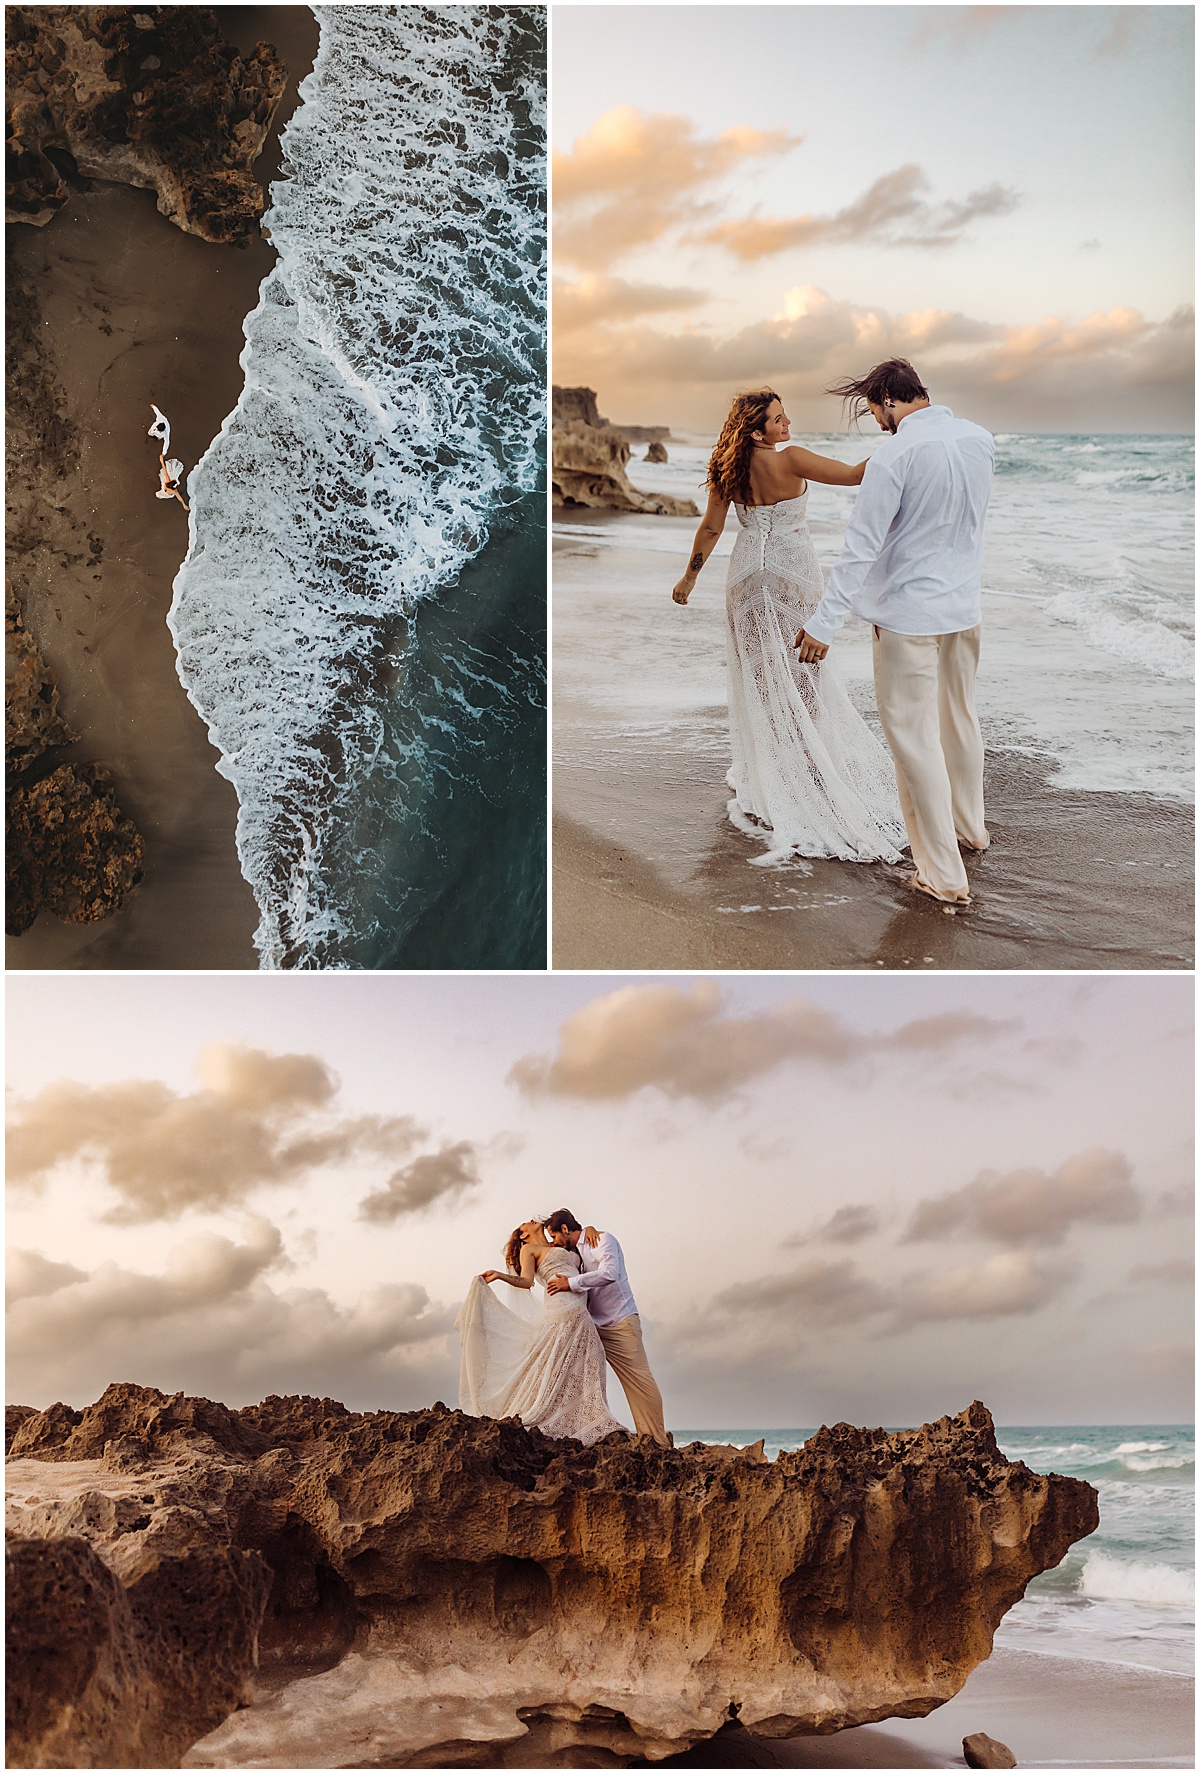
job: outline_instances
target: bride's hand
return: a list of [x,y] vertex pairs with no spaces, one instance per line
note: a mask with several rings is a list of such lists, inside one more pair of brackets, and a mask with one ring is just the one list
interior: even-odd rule
[[674,586],[672,593],[673,601],[680,605],[687,605],[690,593],[694,586],[694,581],[690,580],[686,576]]
[[502,1278],[499,1272],[492,1270],[483,1271],[480,1278],[484,1283],[489,1284]]
[[584,1236],[586,1243],[593,1248],[598,1244],[601,1234],[595,1227],[589,1225],[585,1227]]

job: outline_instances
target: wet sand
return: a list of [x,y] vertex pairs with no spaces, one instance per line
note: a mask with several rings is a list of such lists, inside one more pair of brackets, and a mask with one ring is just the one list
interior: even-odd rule
[[827,1736],[767,1741],[735,1728],[713,1742],[655,1766],[886,1769],[963,1766],[961,1739],[981,1730],[1009,1746],[1021,1767],[1166,1768],[1194,1765],[1194,1683],[1187,1677],[1128,1666],[998,1649],[973,1673],[958,1696],[921,1721],[893,1719]]
[[841,969],[1184,969],[1193,966],[1192,808],[1150,795],[1056,788],[1056,762],[995,718],[985,726],[989,853],[965,858],[973,904],[953,915],[908,885],[913,866],[803,860],[771,869],[754,866],[764,847],[733,828],[726,817],[728,743],[722,681],[698,671],[692,703],[661,697],[662,685],[686,681],[693,638],[664,631],[679,656],[646,657],[646,682],[592,668],[592,610],[570,586],[556,630],[554,717],[553,964],[558,969]]
[[[252,938],[259,916],[235,852],[236,794],[216,769],[218,755],[179,681],[167,617],[174,576],[187,548],[187,518],[178,503],[156,500],[157,453],[146,433],[154,400],[172,421],[172,450],[190,472],[236,403],[242,388],[242,325],[275,258],[265,239],[237,249],[186,235],[156,212],[154,193],[92,180],[45,228],[9,226],[9,284],[30,296],[30,330],[42,342],[47,370],[40,391],[56,401],[76,448],[62,451],[60,476],[32,421],[25,423],[20,472],[10,445],[9,574],[25,605],[26,621],[58,678],[63,712],[82,740],[46,762],[103,760],[112,770],[117,798],[145,838],[145,878],[116,915],[93,925],[70,926],[45,913],[25,935],[7,940],[7,966],[14,969],[257,968]],[[278,173],[278,137],[317,49],[317,23],[306,6],[216,8],[225,35],[243,49],[264,38],[277,45],[289,69],[288,85],[256,171],[264,186]]]

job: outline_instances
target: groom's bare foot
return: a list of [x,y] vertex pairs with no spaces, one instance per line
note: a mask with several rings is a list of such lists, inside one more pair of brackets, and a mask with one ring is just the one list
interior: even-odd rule
[[970,894],[966,893],[954,898],[938,893],[920,880],[915,870],[908,878],[908,883],[911,887],[942,905],[945,910],[952,913],[960,908],[966,908],[970,903]]
[[985,830],[983,843],[978,844],[960,836],[958,840],[960,847],[977,854],[982,854],[989,848],[991,843],[990,834]]

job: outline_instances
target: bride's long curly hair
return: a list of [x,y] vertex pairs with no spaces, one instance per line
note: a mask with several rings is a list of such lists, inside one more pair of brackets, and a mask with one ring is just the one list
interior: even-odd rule
[[750,465],[755,447],[753,432],[762,429],[771,404],[780,398],[774,390],[762,389],[735,396],[710,460],[706,483],[721,499],[746,504],[751,504]]
[[505,1249],[505,1258],[506,1266],[509,1272],[519,1274],[520,1270],[521,1251],[525,1242],[525,1237],[523,1226],[519,1226],[512,1232]]

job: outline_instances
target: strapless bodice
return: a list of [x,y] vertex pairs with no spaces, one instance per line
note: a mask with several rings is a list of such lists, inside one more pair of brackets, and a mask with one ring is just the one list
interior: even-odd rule
[[537,1277],[543,1284],[554,1275],[564,1275],[569,1278],[581,1272],[581,1264],[575,1253],[555,1246],[538,1260]]
[[735,503],[735,509],[739,523],[743,528],[756,530],[766,533],[776,530],[798,530],[806,527],[806,512],[808,492],[807,486],[802,493],[792,498],[770,504],[747,506]]

